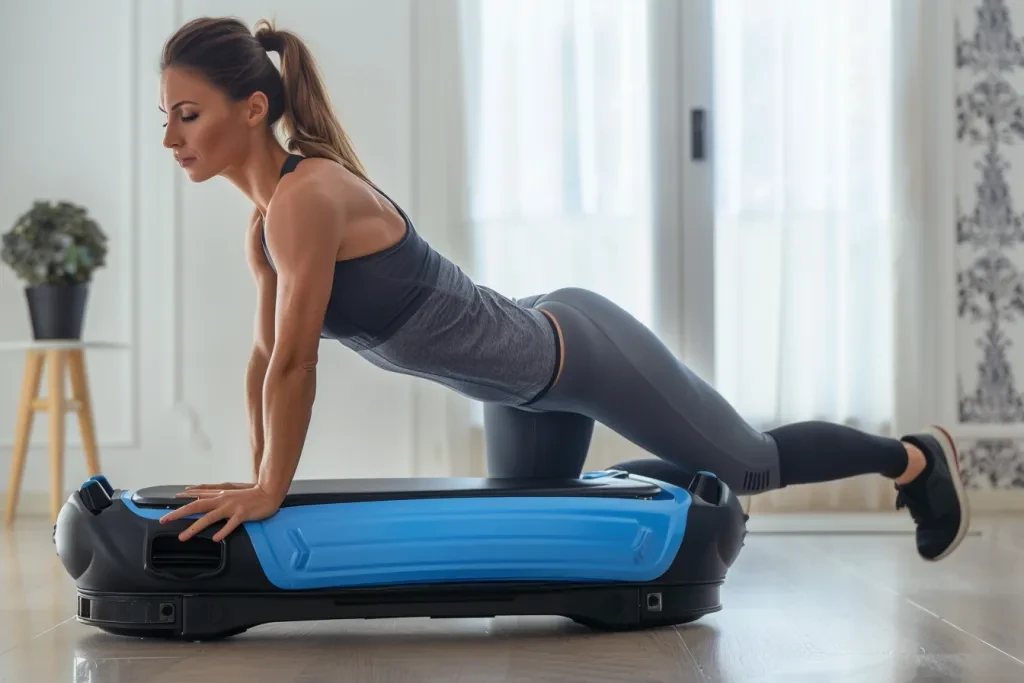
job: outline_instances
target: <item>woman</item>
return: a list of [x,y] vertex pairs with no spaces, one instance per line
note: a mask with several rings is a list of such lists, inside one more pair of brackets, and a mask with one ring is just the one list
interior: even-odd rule
[[[165,45],[162,62],[162,110],[168,114],[164,143],[193,182],[224,176],[255,204],[245,246],[259,296],[255,336],[246,382],[254,461],[253,483],[204,485],[186,489],[195,500],[164,516],[164,522],[201,514],[180,536],[184,540],[217,522],[226,522],[213,538],[220,540],[245,521],[262,519],[276,513],[293,479],[308,427],[315,391],[317,353],[321,338],[335,339],[381,368],[436,381],[484,403],[490,477],[577,477],[581,472],[596,419],[659,458],[626,464],[627,469],[684,485],[696,470],[713,471],[739,495],[875,473],[891,479],[917,525],[917,547],[921,556],[932,561],[946,556],[963,540],[969,517],[954,444],[948,433],[937,426],[899,439],[883,438],[840,425],[811,420],[761,432],[750,427],[725,400],[684,365],[645,327],[616,305],[592,292],[572,287],[515,301],[476,284],[425,242],[400,207],[372,184],[334,114],[310,52],[297,36],[260,21],[254,35],[237,20],[205,18],[186,23]],[[271,128],[280,122],[289,146],[282,149]],[[280,53],[280,72],[267,53]]]

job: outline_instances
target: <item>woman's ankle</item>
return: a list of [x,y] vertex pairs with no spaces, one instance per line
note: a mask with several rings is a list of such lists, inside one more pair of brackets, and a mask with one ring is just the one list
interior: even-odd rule
[[907,442],[902,443],[907,452],[907,466],[903,473],[895,479],[895,483],[900,486],[908,484],[914,480],[925,470],[927,463],[924,453],[916,446]]

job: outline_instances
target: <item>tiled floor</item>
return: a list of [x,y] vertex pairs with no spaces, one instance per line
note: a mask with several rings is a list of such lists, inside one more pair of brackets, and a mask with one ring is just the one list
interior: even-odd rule
[[11,531],[0,531],[0,682],[146,683],[196,681],[271,683],[330,681],[446,682],[635,681],[837,682],[950,681],[1024,681],[1024,519],[977,520],[973,534],[953,557],[934,566],[918,560],[907,535],[751,534],[724,591],[725,609],[688,626],[624,634],[593,633],[560,618],[347,621],[267,625],[225,641],[213,643],[165,643],[109,636],[74,621],[74,587],[53,552],[49,524],[25,517]]

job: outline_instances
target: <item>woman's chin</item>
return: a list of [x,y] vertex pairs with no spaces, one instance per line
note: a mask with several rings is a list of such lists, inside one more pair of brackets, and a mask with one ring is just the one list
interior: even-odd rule
[[184,168],[185,173],[191,182],[195,183],[199,183],[203,182],[211,177],[210,174],[204,172],[203,169],[195,165]]

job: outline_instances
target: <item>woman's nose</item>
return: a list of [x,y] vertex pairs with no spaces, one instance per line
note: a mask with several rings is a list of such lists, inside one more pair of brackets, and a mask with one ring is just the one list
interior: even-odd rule
[[165,129],[165,133],[163,139],[163,146],[170,149],[181,145],[180,138],[174,134],[170,126]]

